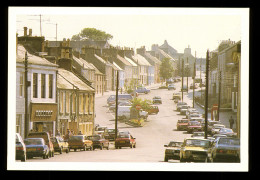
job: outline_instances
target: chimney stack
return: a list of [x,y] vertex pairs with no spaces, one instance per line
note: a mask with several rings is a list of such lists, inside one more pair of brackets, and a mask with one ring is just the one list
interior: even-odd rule
[[27,36],[27,27],[24,27],[24,36]]
[[29,29],[29,35],[31,38],[32,34],[32,29]]

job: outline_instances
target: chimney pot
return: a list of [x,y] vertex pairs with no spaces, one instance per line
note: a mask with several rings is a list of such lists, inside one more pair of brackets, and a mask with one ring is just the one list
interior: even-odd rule
[[27,27],[24,27],[24,36],[27,36]]
[[29,36],[32,36],[32,29],[29,29]]

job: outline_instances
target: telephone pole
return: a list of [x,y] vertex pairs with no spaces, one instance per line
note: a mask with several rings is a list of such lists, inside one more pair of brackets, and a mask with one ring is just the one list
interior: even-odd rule
[[25,59],[24,63],[25,67],[25,79],[24,77],[25,81],[24,93],[25,101],[25,123],[24,132],[24,136],[26,139],[29,132],[29,126],[28,111],[28,84],[29,86],[27,77],[28,73],[28,59],[27,50],[25,53]]
[[182,89],[181,87],[182,95],[182,103],[183,101],[183,87],[184,73],[184,59],[182,59]]
[[118,134],[117,130],[117,126],[118,114],[118,92],[119,80],[118,71],[117,69],[116,79],[117,77],[116,86],[116,102],[115,117],[115,140],[117,137],[117,132]]
[[209,52],[207,49],[206,60],[206,82],[205,97],[205,107],[204,105],[205,109],[205,137],[203,138],[207,139],[207,133],[208,117],[208,81],[209,77],[208,79],[209,69]]

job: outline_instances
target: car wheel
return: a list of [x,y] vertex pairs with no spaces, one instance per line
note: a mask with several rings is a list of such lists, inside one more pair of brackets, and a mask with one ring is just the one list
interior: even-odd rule
[[164,162],[168,162],[168,157],[166,155],[164,158]]
[[77,149],[74,149],[74,151],[75,153]]
[[83,149],[83,151],[86,151],[86,146],[84,146]]
[[103,150],[103,143],[100,147],[100,150]]
[[60,150],[60,154],[62,154],[63,148],[61,146]]
[[26,156],[25,154],[21,160],[21,162],[25,162],[26,160]]
[[68,147],[66,150],[66,153],[70,153],[68,152],[70,151]]
[[54,152],[53,150],[51,155],[52,155],[53,158],[54,156]]
[[109,150],[109,145],[108,143],[107,150]]

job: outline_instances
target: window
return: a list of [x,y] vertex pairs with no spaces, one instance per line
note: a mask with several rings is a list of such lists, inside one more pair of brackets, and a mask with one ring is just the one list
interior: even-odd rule
[[24,92],[24,74],[22,71],[20,74],[19,90],[19,96],[23,96]]
[[93,95],[91,95],[89,96],[90,106],[90,111],[89,109],[90,113],[93,113],[94,107],[94,102]]
[[41,74],[41,98],[45,98],[45,94],[46,84],[46,79],[44,78],[46,78],[45,74]]
[[53,98],[53,74],[49,74],[49,98]]
[[83,94],[80,94],[79,97],[79,113],[83,113]]
[[64,105],[62,104],[64,103],[63,98],[63,92],[60,92],[60,95],[59,100],[60,98],[59,104],[60,110],[59,108],[60,112],[61,113],[65,112],[63,110]]
[[88,114],[89,102],[88,94],[85,94],[85,110],[84,108],[85,114]]
[[69,113],[70,111],[70,106],[69,108],[70,104],[70,93],[68,92],[64,93],[66,94],[66,100],[65,98],[66,104],[66,113]]
[[21,127],[22,115],[20,114],[16,114],[16,133],[21,133]]
[[72,113],[75,113],[76,111],[76,96],[74,93],[72,96]]
[[33,98],[37,98],[38,96],[38,74],[37,73],[33,73]]

